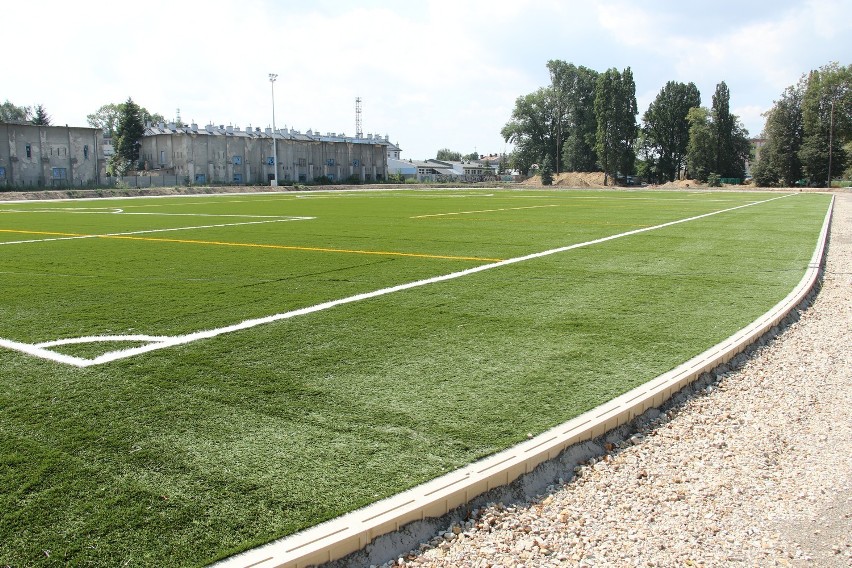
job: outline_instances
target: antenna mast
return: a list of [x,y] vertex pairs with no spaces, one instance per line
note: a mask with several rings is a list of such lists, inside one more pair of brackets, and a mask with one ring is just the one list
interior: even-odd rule
[[356,104],[355,108],[356,114],[356,122],[355,126],[356,134],[356,138],[363,138],[362,116],[361,103],[362,101],[360,97],[356,97]]

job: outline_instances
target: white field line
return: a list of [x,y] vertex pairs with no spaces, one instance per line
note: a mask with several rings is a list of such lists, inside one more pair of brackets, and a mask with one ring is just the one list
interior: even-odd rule
[[648,227],[633,230],[593,240],[548,250],[479,266],[461,271],[398,285],[269,316],[247,320],[233,325],[176,336],[151,338],[152,342],[146,345],[105,353],[92,359],[88,359],[61,354],[51,351],[42,346],[52,345],[106,341],[140,341],[140,335],[122,336],[110,336],[106,339],[101,336],[81,337],[70,340],[58,340],[66,343],[48,342],[35,345],[17,342],[0,338],[0,346],[20,351],[35,356],[79,367],[87,367],[106,363],[161,349],[182,345],[201,340],[278,321],[325,310],[338,306],[361,301],[419,287],[455,279],[492,269],[593,245],[625,237],[668,227],[792,196],[797,194],[784,195]]
[[181,216],[204,217],[243,218],[278,219],[289,219],[293,216],[275,215],[226,214],[204,213],[176,213],[154,212],[135,212],[125,211],[123,208],[111,207],[109,208],[47,208],[27,210],[17,209],[0,209],[0,213],[61,213],[84,214],[105,214],[136,215],[163,216]]
[[491,212],[498,212],[514,210],[536,209],[540,208],[557,207],[561,205],[553,204],[548,205],[529,206],[519,207],[482,210],[468,211],[442,213],[421,215],[410,217],[412,219],[447,216],[462,215]]
[[71,240],[124,236],[174,231],[238,226],[295,221],[312,220],[316,217],[288,217],[262,221],[253,221],[238,223],[231,223],[196,226],[144,230],[127,232],[57,237],[0,242],[0,246],[7,245]]

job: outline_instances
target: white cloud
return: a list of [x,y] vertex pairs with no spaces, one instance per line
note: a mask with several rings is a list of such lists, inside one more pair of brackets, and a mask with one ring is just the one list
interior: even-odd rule
[[[509,120],[516,98],[548,83],[546,61],[560,59],[596,69],[633,67],[641,115],[668,79],[697,83],[707,105],[717,82],[725,80],[732,91],[731,105],[754,134],[762,128],[761,112],[803,73],[836,59],[846,64],[852,49],[852,7],[844,0],[783,0],[738,4],[732,0],[674,4],[661,0],[649,0],[641,4],[617,0],[594,0],[582,3],[557,0],[522,0],[498,5],[486,0],[436,0],[396,4],[367,0],[354,4],[331,1],[266,0],[150,1],[144,7],[105,0],[90,0],[85,10],[62,0],[42,0],[38,31],[25,25],[4,26],[4,44],[14,60],[5,71],[2,97],[20,105],[45,104],[55,123],[84,124],[86,115],[105,103],[122,101],[129,96],[150,110],[172,118],[179,106],[183,120],[264,127],[271,124],[271,94],[267,73],[279,74],[275,87],[277,125],[354,134],[355,96],[363,98],[364,131],[388,135],[403,146],[406,157],[426,158],[445,146],[461,151],[500,152],[506,147],[498,131]],[[4,6],[3,21],[28,22],[34,18],[31,6],[17,2]]]

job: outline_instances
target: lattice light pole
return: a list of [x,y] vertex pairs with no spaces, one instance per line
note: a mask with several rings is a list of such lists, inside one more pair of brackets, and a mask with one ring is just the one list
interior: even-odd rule
[[278,75],[273,73],[268,74],[271,85],[272,99],[272,127],[273,149],[273,157],[274,177],[271,182],[271,186],[278,186],[277,150],[275,112],[274,82],[275,82]]
[[356,138],[362,139],[363,137],[362,117],[361,113],[362,111],[361,106],[362,100],[359,96],[356,99],[356,123],[355,127],[356,133]]

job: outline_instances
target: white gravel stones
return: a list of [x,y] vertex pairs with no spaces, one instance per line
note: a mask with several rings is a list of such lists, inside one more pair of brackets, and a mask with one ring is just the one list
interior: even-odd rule
[[852,566],[852,194],[838,194],[822,291],[797,322],[752,355],[741,368],[729,372],[678,407],[661,414],[648,428],[609,448],[609,453],[565,474],[566,481],[532,502],[510,506],[495,504],[475,511],[463,526],[450,527],[416,551],[388,564],[417,567],[519,568],[569,566]]

